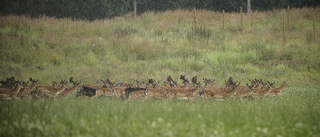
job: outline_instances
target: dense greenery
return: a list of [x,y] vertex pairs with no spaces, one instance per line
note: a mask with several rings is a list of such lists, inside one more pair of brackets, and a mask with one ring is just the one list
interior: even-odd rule
[[[17,15],[27,15],[33,17],[47,16],[60,18],[63,17],[93,20],[97,19],[110,18],[123,15],[129,13],[133,11],[133,0],[63,0],[3,0],[0,4],[0,14],[4,15],[8,15],[12,14]],[[161,11],[183,9],[191,9],[195,7],[198,9],[204,9],[212,11],[220,11],[224,10],[228,12],[238,12],[241,5],[245,10],[247,6],[247,0],[137,0],[137,12],[141,14],[147,11]],[[289,6],[296,8],[307,7],[316,7],[320,5],[320,2],[316,0],[251,0],[251,6],[253,10],[271,10],[285,8]]]

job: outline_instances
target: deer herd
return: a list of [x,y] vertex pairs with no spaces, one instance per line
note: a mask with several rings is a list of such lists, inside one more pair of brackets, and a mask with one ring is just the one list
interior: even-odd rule
[[[26,82],[17,80],[13,77],[0,81],[1,85],[0,90],[0,99],[19,99],[25,97],[38,98],[45,97],[50,98],[67,97],[71,94],[76,92],[76,97],[89,97],[93,98],[110,97],[121,98],[130,100],[141,99],[144,101],[150,99],[155,98],[163,100],[183,99],[192,101],[198,99],[207,100],[211,99],[224,100],[234,98],[241,100],[244,98],[263,98],[273,96],[282,96],[281,92],[285,87],[289,87],[285,80],[279,88],[274,87],[275,82],[271,83],[270,81],[265,82],[261,79],[249,79],[250,83],[245,85],[247,86],[240,85],[240,82],[235,82],[232,77],[225,81],[225,86],[221,87],[217,87],[215,84],[215,79],[203,78],[201,82],[198,83],[197,76],[192,77],[191,84],[188,79],[183,75],[181,75],[182,84],[178,84],[178,79],[174,80],[169,75],[165,81],[164,80],[162,87],[160,84],[162,80],[158,80],[150,79],[146,81],[134,80],[136,84],[131,83],[127,83],[120,81],[116,84],[109,79],[101,80],[96,81],[99,84],[92,84],[88,83],[84,84],[80,82],[74,81],[72,76],[68,81],[62,79],[60,83],[53,81],[51,85],[39,85],[37,80],[31,78]],[[72,82],[72,86],[67,84]]]

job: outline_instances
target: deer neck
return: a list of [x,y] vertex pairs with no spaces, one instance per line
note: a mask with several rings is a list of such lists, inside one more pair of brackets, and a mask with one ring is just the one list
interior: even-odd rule
[[37,86],[38,85],[34,83],[30,88],[28,91],[29,92],[34,90]]
[[60,93],[66,89],[66,86],[65,85],[61,85],[63,86],[59,88],[54,92],[58,94]]
[[232,95],[236,94],[236,90],[237,92],[236,88],[234,89],[232,88],[231,92],[228,94]]
[[204,86],[204,88],[210,88],[211,87],[209,83],[208,85],[207,82]]
[[201,87],[197,86],[193,89],[192,88],[193,95],[197,94],[199,92],[196,92],[200,90],[200,88]]
[[69,94],[74,92],[80,87],[75,86],[72,88],[67,90],[66,88],[64,91],[61,91],[67,94]]
[[283,83],[279,88],[276,89],[281,90],[287,86]]
[[78,89],[80,88],[78,86],[74,86],[74,87],[70,89],[70,92],[73,92],[77,90]]
[[237,91],[237,95],[239,93],[241,95],[248,95],[252,92],[249,90],[244,90],[246,91],[238,92]]
[[19,84],[17,84],[14,90],[14,94],[15,96],[19,94],[21,87],[21,85]]
[[272,86],[268,87],[269,88],[265,90],[264,95],[268,94],[272,91],[271,87]]

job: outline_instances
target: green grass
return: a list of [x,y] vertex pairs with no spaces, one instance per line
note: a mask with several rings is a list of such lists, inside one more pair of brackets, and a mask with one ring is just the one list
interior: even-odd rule
[[[193,26],[193,12],[184,10],[170,11],[159,13],[148,12],[138,17],[125,16],[112,19],[98,20],[90,22],[81,20],[58,19],[43,17],[34,20],[27,17],[9,16],[0,16],[0,53],[0,75],[2,79],[13,76],[24,81],[30,77],[40,79],[40,84],[47,84],[54,80],[66,79],[71,76],[86,82],[92,82],[106,77],[117,80],[131,81],[135,79],[164,78],[169,75],[177,77],[181,74],[197,75],[201,77],[213,77],[223,82],[228,76],[233,76],[244,82],[249,78],[260,78],[273,80],[286,79],[291,83],[299,83],[303,84],[314,83],[319,83],[320,69],[319,52],[320,46],[318,41],[312,42],[312,14],[318,13],[319,9],[295,9],[291,10],[290,30],[286,32],[286,42],[282,41],[282,11],[254,12],[254,32],[250,32],[250,14],[244,14],[244,33],[237,31],[240,26],[239,13],[225,13],[225,31],[222,30],[222,17],[221,13],[202,10],[197,12],[197,26]],[[315,27],[320,28],[318,20]],[[300,77],[298,82],[293,77]]]
[[319,86],[312,87],[290,87],[285,89],[283,96],[260,99],[245,99],[242,102],[235,99],[224,101],[217,101],[213,100],[192,102],[176,100],[165,102],[158,100],[149,100],[145,102],[138,101],[129,102],[124,100],[108,98],[93,99],[91,98],[75,98],[74,94],[67,99],[63,98],[58,98],[54,100],[50,100],[45,98],[35,100],[24,98],[20,100],[6,101],[0,101],[0,135],[9,137],[10,136],[238,136],[288,136],[292,137],[297,136],[320,136],[320,119]]

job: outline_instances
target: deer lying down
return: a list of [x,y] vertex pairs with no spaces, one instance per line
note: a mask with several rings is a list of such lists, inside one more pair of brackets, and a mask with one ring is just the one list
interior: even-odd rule
[[135,100],[135,99],[143,97],[145,100],[148,92],[147,88],[127,88],[126,87],[125,92],[127,99],[131,100],[131,99]]
[[18,95],[20,90],[22,87],[22,83],[15,83],[15,85],[12,89],[12,87],[2,88],[0,88],[0,98],[5,99],[10,99],[14,98],[15,99],[20,99],[16,96]]

